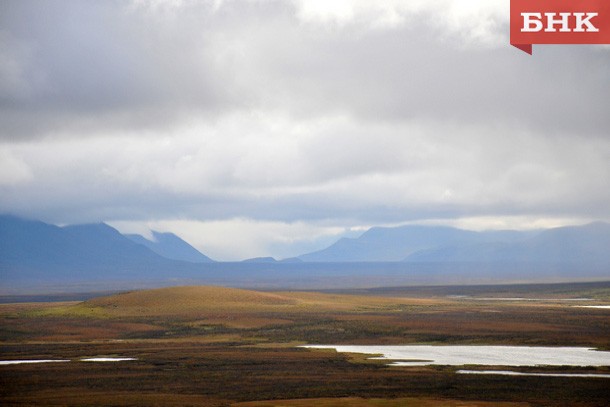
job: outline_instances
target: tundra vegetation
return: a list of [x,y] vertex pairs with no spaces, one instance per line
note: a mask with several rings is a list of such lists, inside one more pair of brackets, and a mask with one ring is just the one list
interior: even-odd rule
[[[464,366],[387,366],[387,361],[370,359],[368,355],[339,353],[326,349],[304,349],[301,344],[390,345],[406,344],[467,345],[576,346],[610,350],[610,314],[607,309],[580,307],[610,304],[610,283],[581,283],[548,285],[396,288],[326,292],[284,291],[265,292],[218,287],[177,287],[120,293],[79,301],[12,303],[0,304],[0,360],[71,360],[67,363],[17,364],[0,366],[0,405],[132,406],[137,405],[181,406],[192,405],[221,406],[551,406],[560,405],[603,406],[610,402],[610,379],[578,376],[568,377],[524,375],[457,374]],[[519,372],[609,374],[610,367],[539,366],[520,368]],[[134,358],[114,363],[81,362],[86,358]],[[508,370],[500,366],[466,366],[470,370]]]

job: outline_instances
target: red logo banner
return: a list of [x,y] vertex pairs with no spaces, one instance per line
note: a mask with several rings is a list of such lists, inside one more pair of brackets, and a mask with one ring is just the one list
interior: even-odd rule
[[510,0],[510,44],[532,55],[532,44],[610,44],[610,0]]

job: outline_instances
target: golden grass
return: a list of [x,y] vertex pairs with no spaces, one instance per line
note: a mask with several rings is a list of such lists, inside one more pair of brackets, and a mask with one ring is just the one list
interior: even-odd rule
[[106,314],[114,316],[143,316],[192,315],[198,313],[206,313],[212,311],[246,311],[253,308],[264,309],[284,308],[296,304],[296,300],[277,294],[238,289],[221,287],[201,286],[183,286],[130,292],[106,297],[101,297],[84,302],[81,306],[90,309],[102,309]]
[[389,312],[394,311],[403,311],[409,306],[417,308],[450,303],[442,299],[396,297],[388,297],[360,295],[336,294],[329,294],[317,292],[281,292],[280,294],[297,300],[304,305],[310,305],[322,310],[328,310],[339,311],[343,310],[350,311],[372,312],[379,311]]
[[81,303],[80,301],[68,301],[66,302],[43,302],[21,303],[8,303],[0,304],[0,316],[8,316],[27,313],[30,312],[40,312],[47,309],[54,309],[60,307],[69,307],[74,306]]
[[[388,313],[416,310],[444,303],[443,299],[399,298],[329,294],[310,292],[264,292],[231,288],[208,286],[183,286],[130,292],[104,297],[97,298],[81,303],[64,305],[32,311],[38,316],[62,316],[96,318],[172,316],[192,317],[223,313],[234,314],[250,314],[264,312],[270,312],[287,314],[330,311],[363,313],[380,312]],[[231,317],[222,317],[210,323],[218,322],[224,325],[244,328],[286,323],[291,321],[275,318],[261,318],[247,322],[231,319]]]
[[258,317],[254,315],[241,313],[239,314],[229,314],[222,316],[211,316],[207,318],[190,322],[186,325],[193,327],[216,325],[220,325],[232,328],[242,329],[259,328],[274,325],[285,325],[293,323],[293,321],[287,319]]

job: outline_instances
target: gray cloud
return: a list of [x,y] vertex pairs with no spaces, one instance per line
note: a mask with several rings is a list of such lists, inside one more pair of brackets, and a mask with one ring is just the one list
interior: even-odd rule
[[[2,137],[12,139],[39,137],[59,134],[96,134],[125,129],[138,131],[162,127],[182,118],[193,108],[198,115],[220,111],[227,105],[238,105],[243,100],[229,93],[224,84],[222,68],[215,63],[216,55],[209,55],[209,38],[199,26],[204,25],[208,7],[203,7],[200,13],[188,18],[163,20],[158,16],[130,7],[127,2],[65,1],[11,1],[3,3],[2,22],[5,53],[13,55],[14,75],[27,85],[15,90],[11,96],[3,100],[0,113],[3,122]],[[10,76],[6,81],[16,82]],[[185,11],[181,17],[189,17]],[[27,53],[18,51],[26,48]],[[203,20],[196,19],[203,14]]]
[[178,219],[205,221],[251,218],[255,224],[306,222],[354,226],[436,219],[521,217],[529,219],[609,219],[610,138],[608,109],[610,49],[597,46],[536,46],[532,58],[508,45],[508,17],[502,2],[419,2],[383,1],[322,2],[258,0],[213,2],[3,1],[0,6],[0,210],[61,223],[108,220],[137,222]]
[[[97,133],[115,128],[137,131],[169,125],[189,115],[206,116],[211,120],[228,112],[251,108],[284,109],[296,116],[316,116],[342,111],[359,118],[380,121],[419,118],[465,122],[518,123],[541,132],[568,132],[583,135],[605,135],[609,121],[604,102],[610,88],[610,52],[584,47],[537,47],[534,59],[517,53],[511,47],[465,42],[458,36],[454,39],[434,25],[413,19],[395,26],[376,28],[354,23],[339,28],[299,20],[299,9],[286,2],[228,2],[217,10],[211,2],[187,3],[185,7],[160,10],[118,2],[68,1],[50,2],[5,1],[2,16],[4,54],[12,56],[13,75],[7,75],[2,86],[14,91],[2,104],[3,138],[32,137],[56,133]],[[508,31],[506,21],[499,21],[494,33]]]

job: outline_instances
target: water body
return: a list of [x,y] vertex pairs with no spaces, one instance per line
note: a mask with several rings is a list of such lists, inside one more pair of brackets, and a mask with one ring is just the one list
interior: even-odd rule
[[583,301],[593,301],[593,298],[537,298],[515,297],[474,297],[463,295],[453,295],[447,297],[457,299],[465,299],[479,301],[522,301],[545,302],[560,302]]
[[137,360],[137,358],[123,357],[124,358],[118,357],[97,357],[93,358],[86,358],[80,359],[80,361],[85,362],[113,362],[130,361]]
[[[45,360],[8,360],[0,361],[0,365],[9,365],[24,364],[47,363],[70,362],[73,360],[59,359],[50,360],[52,359],[47,359]],[[95,357],[93,358],[83,358],[75,361],[88,362],[113,362],[130,361],[137,360],[137,358],[125,357]]]
[[0,365],[9,365],[24,364],[45,363],[53,363],[70,362],[70,360],[6,360],[4,361],[0,361]]
[[598,351],[592,348],[574,347],[536,347],[514,346],[444,346],[422,345],[377,346],[343,345],[309,345],[303,347],[317,349],[334,349],[339,352],[379,355],[370,359],[384,359],[391,360],[390,366],[407,366],[450,365],[457,366],[470,365],[499,366],[610,366],[610,352],[604,351]]
[[586,308],[603,309],[610,309],[610,305],[591,305],[587,306],[576,306],[574,307],[582,308]]
[[459,370],[455,373],[462,374],[498,375],[515,376],[530,376],[553,377],[571,377],[594,378],[606,378],[610,379],[610,374],[579,373],[548,373],[526,372],[505,371],[497,370],[486,370],[482,371],[470,370]]

